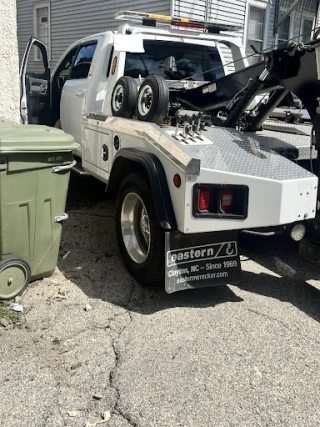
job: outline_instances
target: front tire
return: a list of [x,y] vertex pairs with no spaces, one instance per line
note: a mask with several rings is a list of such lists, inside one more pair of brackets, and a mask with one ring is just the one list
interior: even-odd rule
[[122,182],[118,194],[116,206],[116,228],[119,246],[126,267],[130,273],[136,280],[142,284],[156,284],[163,283],[164,279],[164,230],[160,227],[153,195],[148,184],[144,178],[137,174],[129,174]]

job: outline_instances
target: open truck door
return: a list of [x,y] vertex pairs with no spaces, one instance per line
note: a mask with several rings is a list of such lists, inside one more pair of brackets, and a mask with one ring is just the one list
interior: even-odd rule
[[[19,77],[20,77],[20,110],[21,122],[24,124],[42,124],[43,116],[45,109],[49,108],[50,73],[48,62],[48,58],[47,49],[44,43],[34,37],[30,37],[27,47],[24,53],[21,65]],[[40,60],[39,64],[42,69],[37,72],[30,72],[28,69],[28,62],[30,58],[30,53],[33,53],[33,48],[37,49],[37,55]]]

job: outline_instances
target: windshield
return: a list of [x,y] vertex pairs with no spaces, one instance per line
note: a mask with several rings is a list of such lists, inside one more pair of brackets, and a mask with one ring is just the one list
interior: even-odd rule
[[156,75],[168,80],[179,80],[187,78],[193,81],[211,81],[224,76],[224,72],[220,56],[217,48],[208,46],[167,41],[144,40],[145,53],[127,53],[126,58],[124,75],[136,78],[140,76],[144,78],[150,75]]

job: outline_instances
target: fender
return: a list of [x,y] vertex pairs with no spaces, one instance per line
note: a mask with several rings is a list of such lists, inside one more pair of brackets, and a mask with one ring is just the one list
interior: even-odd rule
[[122,177],[127,173],[144,170],[146,172],[154,197],[159,223],[165,229],[176,230],[177,226],[171,198],[164,169],[158,157],[153,154],[132,148],[124,148],[119,150],[114,158],[109,181],[108,182],[107,191],[114,192],[120,183]]

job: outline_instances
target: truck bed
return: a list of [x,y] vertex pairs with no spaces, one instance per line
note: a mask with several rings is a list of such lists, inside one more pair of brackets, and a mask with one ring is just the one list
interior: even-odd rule
[[[203,136],[211,142],[209,145],[199,144],[191,144],[181,143],[181,148],[192,158],[197,158],[201,160],[201,167],[211,169],[264,178],[282,181],[283,180],[307,178],[313,176],[310,172],[284,157],[275,152],[284,147],[287,149],[298,151],[301,147],[301,142],[297,141],[293,144],[291,138],[300,136],[290,134],[290,139],[287,134],[280,134],[279,132],[265,131],[259,133],[259,135],[252,133],[244,133],[231,129],[216,127],[212,127],[204,132]],[[305,136],[303,138],[309,138]]]
[[310,151],[310,145],[312,130],[312,124],[293,124],[280,121],[267,120],[264,124],[264,130],[256,133],[256,138],[261,144],[274,150],[284,155],[292,160],[309,160],[310,158],[315,159],[317,158],[317,152],[313,146]]

